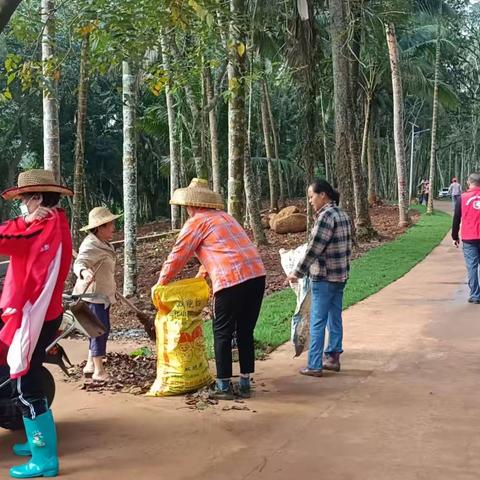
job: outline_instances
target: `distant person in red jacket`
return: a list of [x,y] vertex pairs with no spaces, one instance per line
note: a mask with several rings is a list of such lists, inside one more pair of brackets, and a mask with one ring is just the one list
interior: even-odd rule
[[65,281],[69,273],[72,256],[72,243],[68,220],[64,211],[57,206],[61,195],[73,195],[72,190],[57,184],[51,171],[36,169],[23,172],[19,175],[18,185],[5,191],[0,195],[6,200],[20,199],[22,215],[0,225],[0,255],[8,255],[10,260],[0,301],[2,313],[2,323],[0,333],[0,372],[6,379],[10,376],[13,395],[22,413],[27,439],[27,443],[14,445],[14,454],[32,457],[26,464],[10,468],[10,475],[15,478],[52,477],[58,474],[57,438],[54,420],[41,384],[41,370],[48,346],[54,339],[62,320],[62,295]]
[[463,246],[463,251],[468,274],[468,282],[470,290],[469,303],[480,304],[480,290],[479,275],[480,251],[480,173],[472,173],[469,177],[467,182],[468,190],[461,195],[455,206],[452,229],[452,238],[455,246],[458,246],[461,238]]

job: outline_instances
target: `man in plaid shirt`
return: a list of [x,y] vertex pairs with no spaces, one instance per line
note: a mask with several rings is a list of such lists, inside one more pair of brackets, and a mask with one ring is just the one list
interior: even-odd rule
[[[299,277],[308,276],[311,282],[310,346],[308,360],[308,366],[299,372],[304,375],[320,377],[323,369],[336,371],[340,370],[340,355],[342,351],[343,334],[342,311],[343,295],[345,284],[348,278],[352,246],[351,233],[351,223],[347,214],[337,206],[339,195],[327,181],[317,180],[310,186],[308,191],[309,201],[317,214],[311,237],[304,257],[299,263],[293,273],[288,277],[291,282],[296,282]],[[326,326],[328,327],[329,335],[328,345],[325,351],[325,362],[323,356]]]
[[206,181],[201,179],[193,179],[189,187],[175,190],[171,204],[186,206],[190,217],[183,227],[171,252],[163,265],[158,283],[164,285],[172,281],[192,256],[196,256],[202,265],[197,276],[210,276],[214,295],[214,317],[213,321],[214,343],[217,377],[215,396],[221,399],[234,399],[233,388],[230,380],[232,376],[232,360],[231,343],[234,332],[236,332],[240,367],[240,379],[236,392],[239,396],[246,397],[250,396],[250,374],[254,372],[255,356],[253,332],[258,318],[265,288],[265,270],[259,253],[240,224],[231,216],[223,211],[223,201],[220,195],[210,190]]

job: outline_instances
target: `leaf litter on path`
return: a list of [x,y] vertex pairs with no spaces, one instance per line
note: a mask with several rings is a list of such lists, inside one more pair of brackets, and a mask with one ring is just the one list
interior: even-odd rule
[[[105,367],[110,376],[109,381],[95,381],[85,378],[83,372],[86,361],[70,369],[70,377],[64,377],[65,382],[80,382],[80,389],[90,392],[103,393],[108,392],[141,395],[147,393],[156,377],[156,357],[147,349],[138,349],[135,356],[122,353],[107,353]],[[193,410],[202,411],[210,407],[214,407],[219,404],[219,400],[211,396],[210,388],[206,386],[195,392],[184,394],[186,408]],[[242,399],[236,399],[231,404],[223,407],[222,411],[237,410],[250,410]],[[148,354],[146,356],[140,354]]]

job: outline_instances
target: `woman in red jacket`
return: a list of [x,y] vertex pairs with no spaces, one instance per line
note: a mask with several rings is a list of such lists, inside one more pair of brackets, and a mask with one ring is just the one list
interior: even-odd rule
[[10,475],[15,478],[26,478],[58,475],[57,441],[54,421],[40,383],[40,370],[45,357],[45,349],[53,340],[62,320],[62,294],[72,259],[72,244],[68,221],[64,211],[57,206],[61,195],[74,195],[70,189],[56,183],[52,172],[38,169],[24,172],[19,175],[18,185],[3,192],[2,197],[6,200],[20,199],[22,216],[0,225],[0,254],[9,256],[10,260],[0,301],[3,325],[0,331],[0,355],[1,373],[5,376],[10,375],[13,392],[19,407],[22,411],[27,438],[27,443],[13,446],[14,454],[32,457],[28,463],[10,469]]

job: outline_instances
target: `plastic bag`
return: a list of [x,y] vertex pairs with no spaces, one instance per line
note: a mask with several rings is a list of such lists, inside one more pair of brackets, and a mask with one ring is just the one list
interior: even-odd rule
[[158,285],[152,288],[152,300],[158,312],[155,321],[157,344],[157,377],[146,396],[164,396],[181,394],[196,390],[213,382],[213,378],[210,372],[206,355],[203,327],[202,310],[206,306],[210,295],[209,288],[205,280],[201,278],[176,281],[164,286]]
[[[299,356],[304,350],[309,348],[310,328],[310,307],[311,297],[309,281],[308,277],[304,277],[299,279],[297,283],[291,283],[290,286],[295,292],[297,301],[295,310],[291,324],[291,340],[294,345],[295,353],[295,357]],[[279,251],[281,258],[281,264],[287,276],[292,273],[300,260],[302,259],[306,252],[307,244],[304,244],[292,250],[286,250],[282,249]]]

